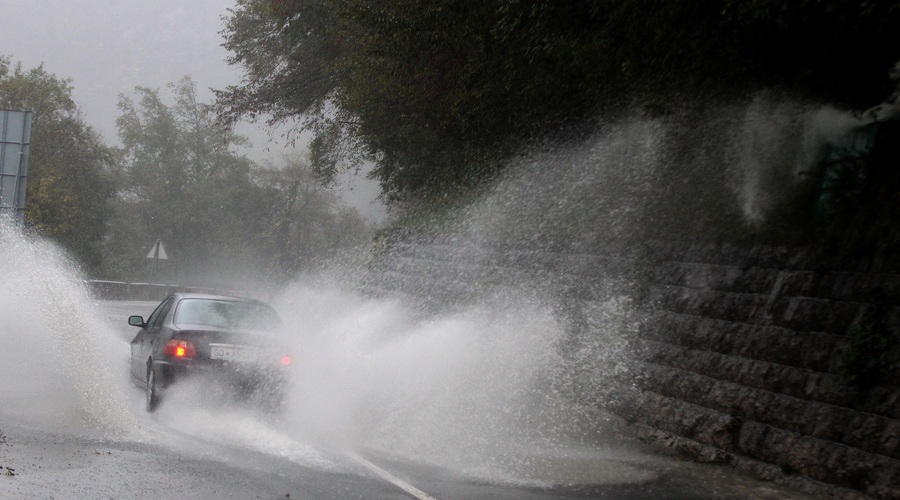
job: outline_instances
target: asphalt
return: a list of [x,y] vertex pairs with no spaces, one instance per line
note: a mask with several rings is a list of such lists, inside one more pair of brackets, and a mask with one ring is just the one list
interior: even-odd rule
[[[316,440],[288,416],[274,417],[246,409],[225,409],[203,403],[203,394],[186,392],[152,415],[142,411],[142,390],[124,383],[119,387],[82,384],[82,390],[104,392],[79,395],[65,389],[66,377],[51,377],[46,381],[5,380],[0,387],[5,405],[0,405],[0,499],[67,498],[337,498],[415,498],[410,491],[423,493],[420,499],[528,499],[589,498],[622,499],[812,499],[810,495],[723,467],[691,463],[665,449],[631,440],[611,417],[602,425],[548,447],[531,443],[507,443],[499,456],[448,456],[407,446],[393,447],[389,441],[377,447],[352,448],[339,440]],[[124,322],[129,314],[149,315],[155,304],[143,302],[96,303],[99,315],[110,324],[113,341],[110,376],[125,375],[126,343],[135,332]],[[42,374],[31,365],[22,364],[22,373]]]

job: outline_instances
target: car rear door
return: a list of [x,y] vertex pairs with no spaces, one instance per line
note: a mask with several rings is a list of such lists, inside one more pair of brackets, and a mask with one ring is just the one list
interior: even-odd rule
[[140,380],[146,382],[146,362],[155,346],[160,340],[160,331],[166,316],[171,309],[175,301],[175,296],[170,296],[159,305],[151,315],[147,322],[146,326],[142,328],[138,335],[132,343],[132,367],[133,375]]

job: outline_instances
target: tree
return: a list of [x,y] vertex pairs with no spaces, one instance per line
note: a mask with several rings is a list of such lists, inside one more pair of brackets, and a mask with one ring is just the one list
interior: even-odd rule
[[167,105],[158,90],[136,87],[137,102],[126,96],[120,96],[119,108],[122,112],[117,122],[122,147],[119,151],[123,186],[116,204],[115,238],[107,248],[111,264],[119,256],[129,256],[126,261],[118,261],[113,272],[133,274],[140,270],[149,245],[159,239],[165,243],[170,255],[171,271],[189,279],[208,280],[207,273],[225,267],[239,268],[246,265],[262,220],[260,192],[250,179],[251,162],[235,153],[234,148],[244,143],[245,139],[216,124],[206,107],[197,100],[196,84],[188,76],[170,86],[175,104]]
[[318,182],[306,154],[282,155],[279,165],[272,165],[255,171],[256,182],[262,187],[267,205],[266,209],[268,225],[264,228],[263,239],[268,257],[270,276],[280,281],[301,271],[312,269],[320,262],[364,243],[368,230],[364,221],[355,210],[343,206],[334,194]]
[[97,271],[101,260],[101,244],[105,235],[109,200],[114,194],[114,181],[111,173],[113,158],[112,151],[102,144],[99,135],[83,122],[72,98],[71,82],[46,72],[42,65],[26,71],[20,63],[12,67],[8,58],[0,57],[0,108],[32,110],[33,116],[26,204],[26,222],[57,241],[90,271]]
[[313,168],[327,180],[340,168],[355,168],[363,158],[376,162],[373,176],[380,181],[387,200],[439,200],[492,179],[507,158],[524,145],[558,134],[568,136],[590,126],[595,117],[637,107],[654,114],[666,113],[696,99],[733,99],[770,85],[844,106],[864,108],[881,101],[888,93],[883,73],[900,58],[900,6],[889,0],[824,2],[809,0],[787,4],[770,0],[598,0],[579,2],[500,0],[473,3],[456,0],[403,0],[387,2],[360,0],[239,0],[223,32],[232,63],[246,70],[245,81],[218,93],[217,109],[223,121],[268,116],[271,122],[300,119],[300,127],[313,131]]
[[358,243],[350,237],[366,229],[358,214],[345,212],[332,193],[313,181],[308,161],[294,157],[282,165],[261,168],[236,153],[236,146],[246,145],[246,139],[233,133],[217,122],[206,104],[199,102],[195,82],[187,77],[170,86],[173,104],[167,104],[158,90],[136,87],[137,101],[123,95],[120,99],[121,115],[117,121],[122,147],[119,152],[123,179],[113,219],[114,236],[107,246],[110,271],[130,280],[141,271],[150,245],[158,239],[163,241],[169,254],[170,275],[185,284],[204,284],[210,286],[245,286],[247,280],[258,279],[282,282],[350,243]]

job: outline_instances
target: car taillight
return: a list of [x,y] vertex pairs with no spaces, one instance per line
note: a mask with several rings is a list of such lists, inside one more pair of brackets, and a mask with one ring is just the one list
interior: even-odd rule
[[286,355],[282,357],[281,360],[282,365],[287,366],[291,364],[291,357],[287,355]]
[[192,359],[196,354],[196,349],[192,342],[177,339],[173,339],[168,341],[164,349],[164,355],[171,356],[181,359]]

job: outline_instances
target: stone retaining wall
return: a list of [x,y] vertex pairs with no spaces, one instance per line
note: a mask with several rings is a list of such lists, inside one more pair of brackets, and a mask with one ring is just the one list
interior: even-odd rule
[[[680,436],[679,447],[708,460],[730,462],[743,458],[777,466],[785,476],[800,476],[836,486],[835,496],[849,496],[852,489],[877,498],[900,498],[900,308],[900,275],[882,263],[835,263],[803,252],[758,248],[738,256],[717,248],[684,247],[659,253],[646,290],[646,305],[651,312],[636,342],[644,376],[639,395],[625,403],[623,410],[642,425],[645,436],[659,439]],[[880,379],[859,384],[847,383],[853,368],[845,366],[854,349],[871,361]],[[861,333],[865,317],[876,318],[876,329]]]
[[[628,363],[639,372],[638,383],[621,384],[613,396],[597,401],[626,419],[637,436],[675,447],[699,460],[731,464],[834,498],[900,499],[900,274],[891,261],[835,261],[825,256],[774,248],[652,244],[638,250],[614,247],[592,255],[529,251],[502,251],[444,245],[394,242],[376,256],[364,284],[373,293],[403,294],[427,306],[444,308],[467,303],[506,286],[536,290],[561,303],[559,314],[571,325],[573,336],[597,334],[586,330],[590,306],[611,296],[628,295],[638,307],[640,319],[629,337]],[[863,374],[857,383],[848,382],[854,373]]]

